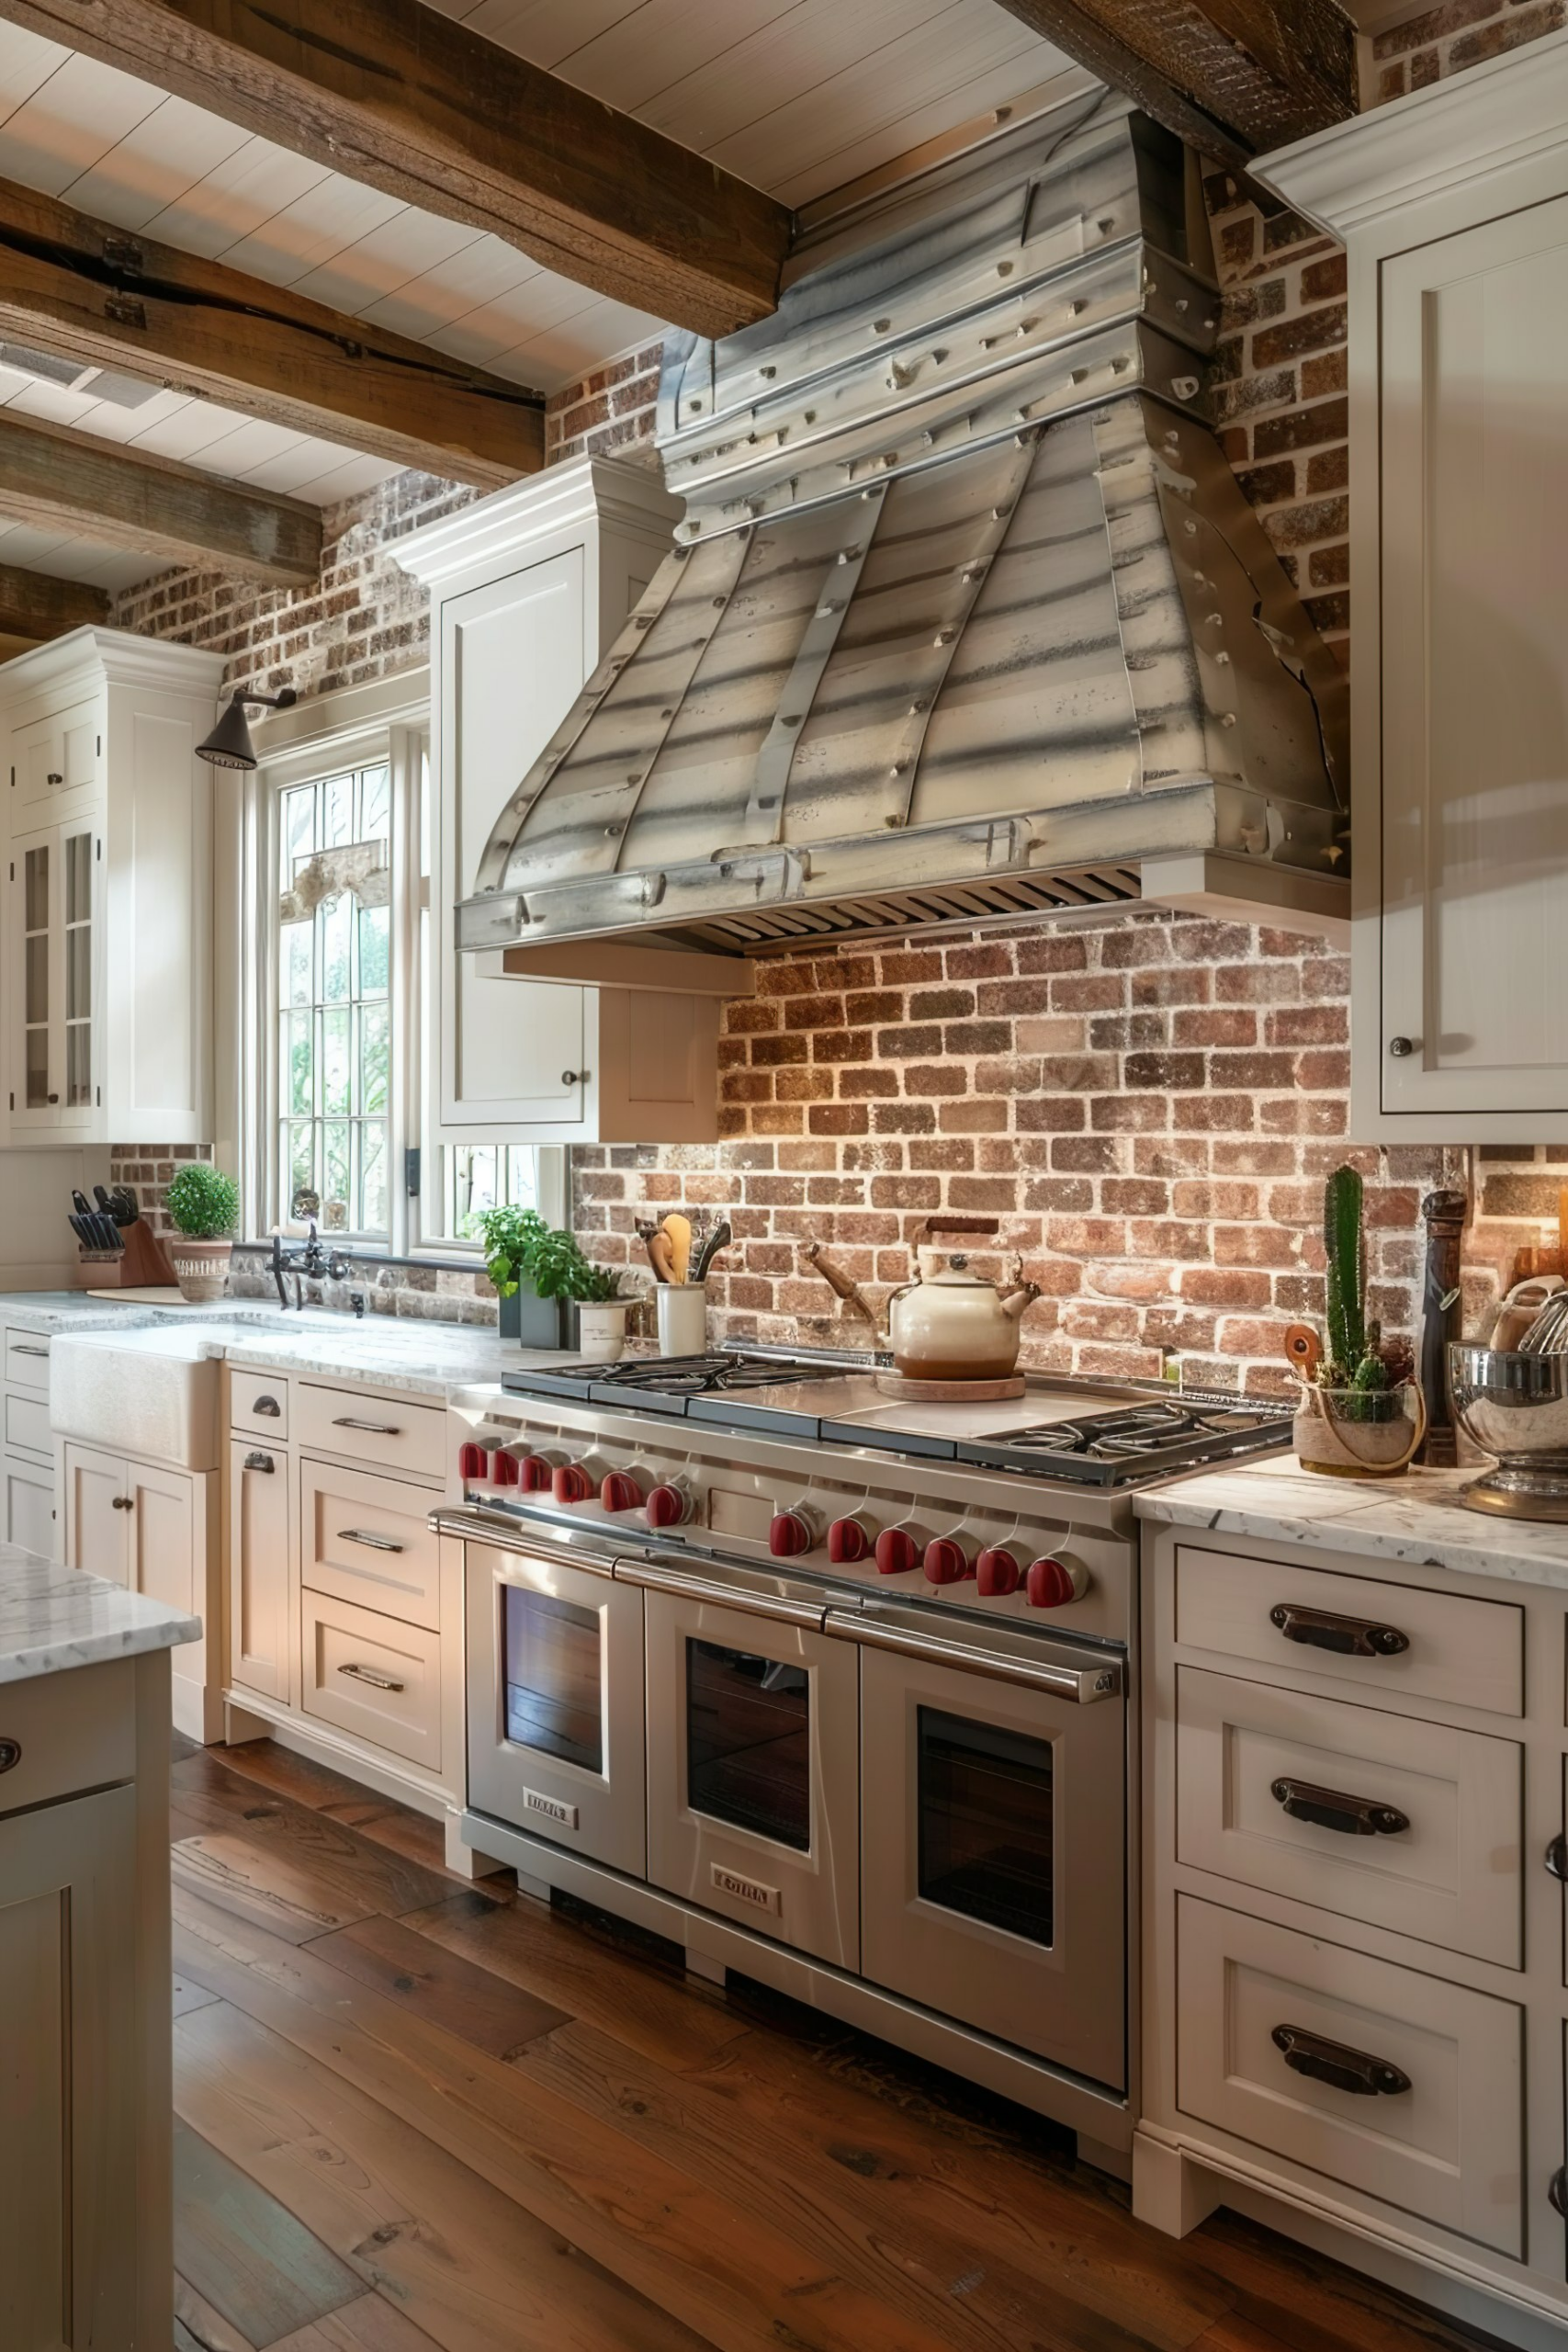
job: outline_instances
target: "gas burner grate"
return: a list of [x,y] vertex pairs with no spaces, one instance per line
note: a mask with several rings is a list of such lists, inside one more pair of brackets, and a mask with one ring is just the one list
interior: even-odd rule
[[502,1375],[502,1385],[513,1393],[588,1396],[607,1403],[619,1395],[661,1404],[678,1412],[688,1398],[805,1384],[843,1377],[842,1365],[818,1365],[750,1357],[731,1352],[713,1352],[682,1357],[630,1359],[613,1363],[582,1362],[509,1372]]
[[1142,1401],[1055,1423],[1025,1426],[958,1446],[958,1459],[976,1464],[1089,1484],[1124,1486],[1176,1474],[1216,1459],[1282,1447],[1289,1442],[1292,1408],[1288,1401],[1174,1398]]

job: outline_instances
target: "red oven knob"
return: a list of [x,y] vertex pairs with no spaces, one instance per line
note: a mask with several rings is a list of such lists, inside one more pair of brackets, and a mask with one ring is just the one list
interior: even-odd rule
[[963,1544],[951,1538],[937,1538],[926,1546],[923,1562],[924,1574],[929,1582],[940,1586],[964,1580],[974,1573]]
[[987,1547],[979,1554],[976,1565],[977,1589],[980,1597],[1007,1597],[1017,1591],[1023,1577],[1018,1559],[1011,1551],[1004,1547]]
[[909,1573],[920,1564],[920,1549],[916,1540],[906,1529],[895,1527],[883,1531],[876,1539],[874,1553],[877,1568],[885,1576]]
[[689,1498],[682,1488],[672,1484],[660,1484],[652,1489],[647,1499],[647,1513],[649,1525],[653,1528],[672,1528],[683,1524],[692,1514],[692,1505]]
[[594,1494],[594,1482],[587,1470],[578,1464],[558,1465],[553,1472],[551,1491],[555,1501],[562,1505],[576,1505],[589,1500]]
[[1036,1558],[1028,1568],[1026,1582],[1027,1598],[1030,1604],[1037,1608],[1054,1608],[1065,1605],[1081,1597],[1088,1585],[1088,1575],[1082,1565],[1069,1555]]
[[491,1474],[494,1485],[498,1487],[518,1487],[521,1482],[521,1468],[517,1456],[509,1450],[502,1449],[496,1452],[493,1457]]
[[828,1531],[828,1548],[829,1560],[837,1565],[859,1563],[867,1560],[872,1555],[873,1542],[867,1528],[860,1519],[850,1516],[832,1521]]
[[607,1513],[617,1513],[640,1507],[645,1499],[642,1488],[636,1477],[629,1474],[612,1472],[604,1478],[599,1498]]
[[460,1479],[465,1483],[484,1481],[490,1476],[490,1460],[486,1449],[472,1442],[463,1443],[460,1448],[458,1468]]
[[546,1457],[535,1453],[522,1458],[521,1462],[514,1464],[514,1476],[525,1493],[545,1493],[551,1491],[555,1468]]
[[795,1557],[813,1549],[816,1543],[816,1533],[809,1521],[799,1510],[785,1510],[774,1515],[771,1522],[768,1546],[772,1555],[778,1558]]

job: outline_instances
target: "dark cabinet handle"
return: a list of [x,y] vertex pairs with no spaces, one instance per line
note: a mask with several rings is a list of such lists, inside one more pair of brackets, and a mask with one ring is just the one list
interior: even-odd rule
[[1404,1035],[1395,1035],[1389,1040],[1389,1052],[1394,1058],[1404,1058],[1409,1057],[1415,1052],[1415,1041]]
[[1548,2187],[1549,2200],[1556,2212],[1564,2219],[1568,2219],[1568,2166],[1559,2169],[1553,2176]]
[[395,1437],[401,1433],[400,1427],[353,1417],[335,1417],[332,1426],[363,1432]]
[[130,1497],[118,1496],[111,1498],[111,1507],[118,1510],[130,1511],[134,1509],[134,1499]]
[[243,1467],[247,1470],[273,1474],[275,1470],[274,1457],[264,1452],[252,1450],[244,1458]]
[[561,1082],[564,1087],[570,1087],[577,1084],[584,1074],[570,1069],[561,1071]]
[[1545,1865],[1550,1872],[1562,1882],[1568,1884],[1568,1839],[1560,1834],[1551,1841],[1546,1851]]
[[1393,1806],[1289,1778],[1280,1778],[1271,1782],[1271,1793],[1288,1815],[1339,1833],[1361,1837],[1397,1836],[1409,1830],[1409,1816]]
[[1410,1647],[1408,1636],[1394,1627],[1299,1605],[1280,1603],[1269,1610],[1269,1622],[1290,1641],[1342,1655],[1385,1657],[1402,1654]]
[[0,1774],[7,1772],[17,1765],[21,1759],[22,1750],[20,1743],[12,1737],[0,1737]]
[[62,784],[64,780],[62,773],[51,771],[46,775],[46,784],[51,786],[57,786]]
[[251,1409],[257,1417],[280,1418],[281,1408],[277,1399],[269,1395],[261,1395],[254,1399]]
[[1282,2024],[1272,2030],[1271,2040],[1294,2072],[1350,2094],[1369,2096],[1406,2094],[1412,2088],[1411,2079],[1394,2064],[1295,2027]]

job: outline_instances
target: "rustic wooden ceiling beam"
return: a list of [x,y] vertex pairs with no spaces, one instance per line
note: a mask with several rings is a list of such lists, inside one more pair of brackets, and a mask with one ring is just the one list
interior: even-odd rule
[[0,409],[0,514],[34,525],[52,526],[178,564],[203,566],[282,586],[312,583],[320,572],[321,536],[320,511],[298,501],[244,489],[210,473],[130,450],[116,441],[17,417]]
[[544,465],[542,396],[233,269],[96,220],[49,197],[0,179],[0,334],[68,359],[141,373],[176,390],[208,396],[243,413],[409,467],[424,469],[489,491]]
[[106,592],[90,584],[36,572],[0,562],[0,636],[27,638],[38,641],[50,640],[83,627],[107,624],[111,600]]
[[1118,88],[1185,141],[1234,170],[1245,171],[1254,156],[1354,115],[1358,109],[1355,27],[1337,0],[1001,0],[1010,12]]
[[250,0],[0,0],[0,15],[411,204],[495,233],[565,277],[703,334],[724,334],[773,311],[791,225],[786,208],[658,132],[479,36],[422,0],[292,0],[285,11]]

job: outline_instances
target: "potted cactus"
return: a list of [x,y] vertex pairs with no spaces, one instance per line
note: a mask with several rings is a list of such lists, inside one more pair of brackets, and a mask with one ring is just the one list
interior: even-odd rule
[[1295,1453],[1303,1467],[1334,1476],[1363,1478],[1400,1475],[1408,1468],[1425,1433],[1425,1414],[1409,1350],[1383,1344],[1379,1324],[1367,1317],[1362,1179],[1354,1169],[1343,1165],[1329,1175],[1325,1186],[1325,1340],[1307,1360],[1294,1429]]

